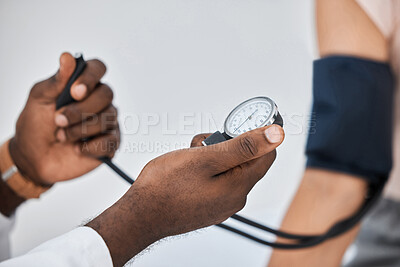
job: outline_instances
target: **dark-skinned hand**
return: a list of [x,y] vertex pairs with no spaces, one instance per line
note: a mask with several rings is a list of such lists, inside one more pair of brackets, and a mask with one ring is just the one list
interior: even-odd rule
[[131,258],[154,242],[165,237],[184,233],[197,229],[220,223],[244,207],[247,195],[253,187],[265,174],[273,162],[276,155],[275,148],[279,146],[284,138],[283,128],[273,125],[251,131],[225,142],[205,147],[198,146],[207,135],[203,134],[195,137],[192,143],[194,147],[171,152],[154,159],[146,165],[133,185],[120,200],[88,224],[102,236],[110,251],[115,266],[122,266]]
[[[87,65],[84,71],[71,87],[71,94],[77,102],[68,105],[56,111],[56,100],[66,85],[75,68],[75,59],[70,53],[63,53],[60,58],[60,67],[57,73],[48,79],[37,83],[32,88],[27,102],[17,122],[15,135],[10,144],[10,153],[20,172],[37,184],[51,185],[57,182],[76,178],[92,170],[100,165],[100,161],[95,158],[105,156],[112,157],[119,146],[120,136],[116,108],[112,105],[113,93],[109,86],[100,82],[106,71],[105,65],[97,59],[87,61]],[[92,138],[87,142],[81,142],[82,138]]]

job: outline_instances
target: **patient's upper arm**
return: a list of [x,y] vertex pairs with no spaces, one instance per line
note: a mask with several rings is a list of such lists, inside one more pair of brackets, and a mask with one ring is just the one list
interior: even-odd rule
[[319,52],[321,57],[337,54],[355,56],[380,61],[388,61],[389,54],[387,41],[383,33],[379,30],[377,26],[359,5],[355,0],[316,0],[317,31],[318,36]]

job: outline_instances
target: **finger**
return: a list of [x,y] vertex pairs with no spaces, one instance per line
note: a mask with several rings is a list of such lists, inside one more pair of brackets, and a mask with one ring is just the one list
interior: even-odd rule
[[259,180],[263,178],[275,160],[276,156],[276,150],[274,150],[269,153],[265,155],[242,164],[219,175],[220,180],[227,182],[227,187],[234,191],[235,190],[245,190],[239,193],[243,193],[247,195]]
[[75,142],[82,139],[91,137],[110,132],[111,130],[115,130],[118,126],[117,114],[117,110],[114,106],[110,106],[99,114],[81,123],[79,123],[67,128],[60,128],[57,132],[56,136],[59,142]]
[[60,56],[60,66],[59,70],[56,75],[56,80],[57,80],[61,83],[62,87],[60,91],[53,97],[57,98],[59,94],[66,85],[68,81],[73,73],[76,66],[76,62],[75,58],[69,53],[65,52]]
[[224,172],[244,163],[260,157],[269,153],[278,147],[282,142],[284,138],[284,132],[281,126],[275,125],[270,125],[270,126],[259,128],[245,133],[228,141],[200,148],[205,153],[197,153],[197,160],[201,161],[209,166],[208,169],[214,175]]
[[58,72],[54,75],[48,79],[40,82],[34,85],[30,93],[30,97],[33,99],[42,101],[42,103],[49,104],[54,103],[54,102],[62,91],[66,85],[75,68],[76,62],[74,57],[69,53],[63,53],[60,57],[59,61],[60,65]]
[[86,62],[86,68],[76,81],[72,84],[71,89],[71,95],[75,100],[79,101],[87,97],[94,90],[96,86],[100,81],[100,80],[104,75],[106,71],[106,67],[104,63],[97,59],[93,59]]
[[102,157],[113,157],[119,146],[120,142],[120,132],[118,127],[113,133],[99,136],[87,142],[82,143],[77,145],[76,150],[77,153],[80,154],[97,158]]
[[111,105],[113,98],[113,92],[109,86],[105,84],[99,84],[94,91],[89,97],[84,100],[79,102],[75,102],[57,111],[55,118],[55,122],[57,126],[61,127],[65,127],[76,124],[89,118],[103,110],[107,107]]
[[202,133],[200,134],[199,134],[193,137],[190,147],[198,147],[202,146],[202,141],[203,141],[212,134],[210,133]]

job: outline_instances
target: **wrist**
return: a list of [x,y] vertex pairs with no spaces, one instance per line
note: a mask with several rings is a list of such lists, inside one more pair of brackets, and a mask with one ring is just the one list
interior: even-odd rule
[[0,170],[2,173],[2,179],[11,190],[20,197],[24,199],[37,198],[44,192],[48,190],[51,187],[49,186],[40,185],[27,178],[26,168],[21,170],[21,164],[23,157],[19,156],[17,146],[15,146],[15,139],[10,146],[11,139],[0,146]]
[[28,160],[28,159],[24,154],[22,150],[21,150],[16,138],[14,137],[10,139],[9,147],[9,151],[11,158],[21,174],[26,178],[36,184],[40,186],[49,186],[49,184],[43,184],[38,177],[39,177],[37,173],[33,167],[34,164]]
[[15,211],[19,205],[23,203],[25,199],[19,196],[1,179],[0,180],[0,213],[1,213],[7,217],[10,217]]
[[121,199],[93,220],[86,225],[98,232],[105,242],[110,252],[115,267],[116,266],[122,266],[133,257],[138,254],[150,245],[163,237],[150,230],[153,226],[154,222],[150,217],[152,211],[146,207],[145,203],[147,203],[146,199],[141,199],[138,194],[129,191]]

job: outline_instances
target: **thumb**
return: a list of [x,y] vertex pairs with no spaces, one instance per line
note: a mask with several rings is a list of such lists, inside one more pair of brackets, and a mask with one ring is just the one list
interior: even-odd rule
[[242,164],[261,157],[276,149],[282,142],[284,138],[284,132],[283,128],[274,124],[269,126],[264,127],[253,130],[239,136],[228,141],[205,147],[204,148],[207,152],[205,158],[211,164],[213,175],[219,174]]
[[60,64],[59,71],[58,69],[57,73],[48,79],[40,82],[34,85],[31,91],[30,95],[32,98],[40,100],[47,104],[54,102],[62,91],[66,85],[75,68],[76,62],[74,57],[70,53],[66,53],[66,52],[61,55],[59,60]]

